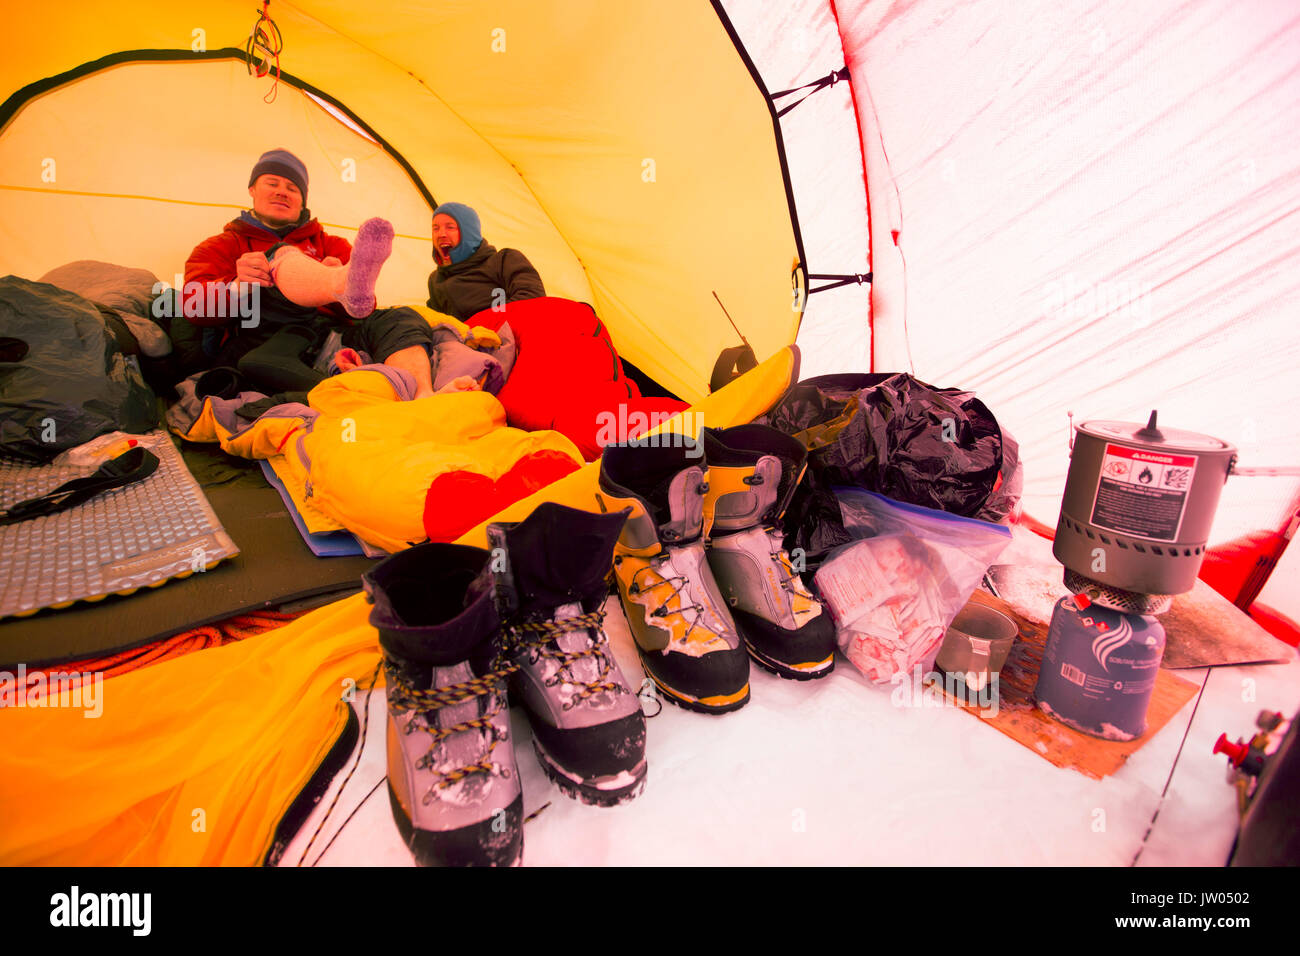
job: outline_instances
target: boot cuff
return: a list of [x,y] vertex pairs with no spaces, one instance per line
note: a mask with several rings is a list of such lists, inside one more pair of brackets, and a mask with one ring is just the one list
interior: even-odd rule
[[[747,424],[724,429],[705,429],[706,449],[710,463],[714,463],[711,454],[720,444],[733,452],[748,453],[748,460],[753,461],[762,455],[772,455],[800,467],[807,459],[807,450],[799,440],[770,426],[758,424]],[[744,463],[743,459],[736,461],[719,461],[720,464],[735,465]]]
[[404,660],[428,665],[449,666],[468,660],[481,661],[491,656],[490,648],[499,628],[499,618],[489,590],[475,584],[490,557],[484,549],[432,542],[411,548],[390,557],[362,576],[363,586],[374,606],[368,620],[378,631],[382,650]]
[[600,485],[611,494],[620,497],[637,497],[643,501],[656,526],[660,528],[681,518],[672,512],[673,483],[684,470],[698,468],[702,479],[705,460],[701,444],[687,445],[660,444],[664,436],[651,436],[638,442],[607,446],[602,454]]
[[808,454],[807,450],[799,440],[770,426],[758,424],[747,424],[724,429],[703,428],[702,435],[708,464],[729,467],[756,464],[762,456],[773,456],[779,460],[781,467],[781,480],[775,496],[774,517],[783,514],[803,473]]
[[551,501],[539,505],[526,520],[518,524],[490,526],[489,533],[494,545],[503,540],[519,611],[526,613],[586,599],[606,589],[606,579],[612,564],[613,552],[626,518],[625,511],[603,514],[574,509]]
[[699,446],[676,446],[669,444],[651,444],[649,438],[639,442],[607,446],[602,455],[602,476],[612,485],[611,490],[624,490],[652,502],[662,497],[673,477],[685,468],[692,466],[703,466],[704,460]]

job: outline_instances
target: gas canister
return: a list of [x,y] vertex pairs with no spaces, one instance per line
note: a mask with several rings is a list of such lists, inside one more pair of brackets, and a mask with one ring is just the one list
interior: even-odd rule
[[1146,731],[1146,716],[1165,646],[1165,632],[1155,616],[1122,613],[1091,602],[1083,593],[1062,598],[1056,605],[1050,623],[1044,654],[1034,695],[1040,709],[1066,725],[1087,734],[1111,740],[1134,740]]

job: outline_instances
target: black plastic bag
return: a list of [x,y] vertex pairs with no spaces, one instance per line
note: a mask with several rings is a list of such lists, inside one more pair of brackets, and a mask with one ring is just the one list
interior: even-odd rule
[[97,306],[82,297],[49,284],[34,282],[10,275],[0,279],[0,341],[7,345],[0,349],[0,453],[38,462],[48,462],[61,452],[112,430],[141,433],[157,426],[156,397],[143,380],[138,365],[121,353]]
[[831,486],[859,486],[898,501],[985,520],[1001,520],[1012,505],[1006,494],[997,494],[1004,462],[1004,436],[993,414],[974,394],[956,388],[935,388],[904,373],[850,373],[815,377],[796,384],[761,421],[798,438],[809,448],[809,470],[786,514],[787,548],[801,548],[810,572],[829,549],[847,540]]

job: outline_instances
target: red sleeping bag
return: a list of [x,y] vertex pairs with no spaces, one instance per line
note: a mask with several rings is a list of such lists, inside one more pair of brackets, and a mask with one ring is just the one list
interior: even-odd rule
[[508,303],[500,310],[486,309],[467,320],[470,327],[480,325],[495,330],[508,321],[515,337],[519,353],[505,386],[498,394],[511,426],[527,430],[551,429],[562,433],[577,445],[586,460],[599,459],[603,446],[631,438],[690,406],[672,398],[643,398],[636,384],[625,376],[611,338],[590,305],[562,298],[545,297]]

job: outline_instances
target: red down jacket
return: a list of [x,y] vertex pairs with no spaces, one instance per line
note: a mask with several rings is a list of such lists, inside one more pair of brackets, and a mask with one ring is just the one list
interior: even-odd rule
[[482,325],[495,330],[508,321],[518,345],[518,356],[506,383],[497,396],[505,408],[510,426],[528,430],[553,429],[574,441],[588,462],[600,457],[603,445],[633,438],[651,426],[690,406],[675,399],[642,397],[636,383],[626,377],[609,334],[590,305],[558,297],[544,297],[507,303],[501,310],[484,310],[467,320],[470,326]]
[[[228,285],[236,279],[236,260],[248,252],[265,252],[278,243],[283,242],[296,247],[318,262],[331,255],[345,264],[350,260],[351,246],[347,239],[325,233],[317,219],[313,218],[294,229],[282,239],[265,229],[250,223],[241,217],[228,222],[222,232],[201,242],[191,253],[185,268],[185,284],[218,282]],[[190,322],[198,326],[219,326],[231,323],[232,319],[225,315],[190,315],[186,314]],[[347,315],[340,306],[331,305],[319,310],[329,315],[343,318]]]

